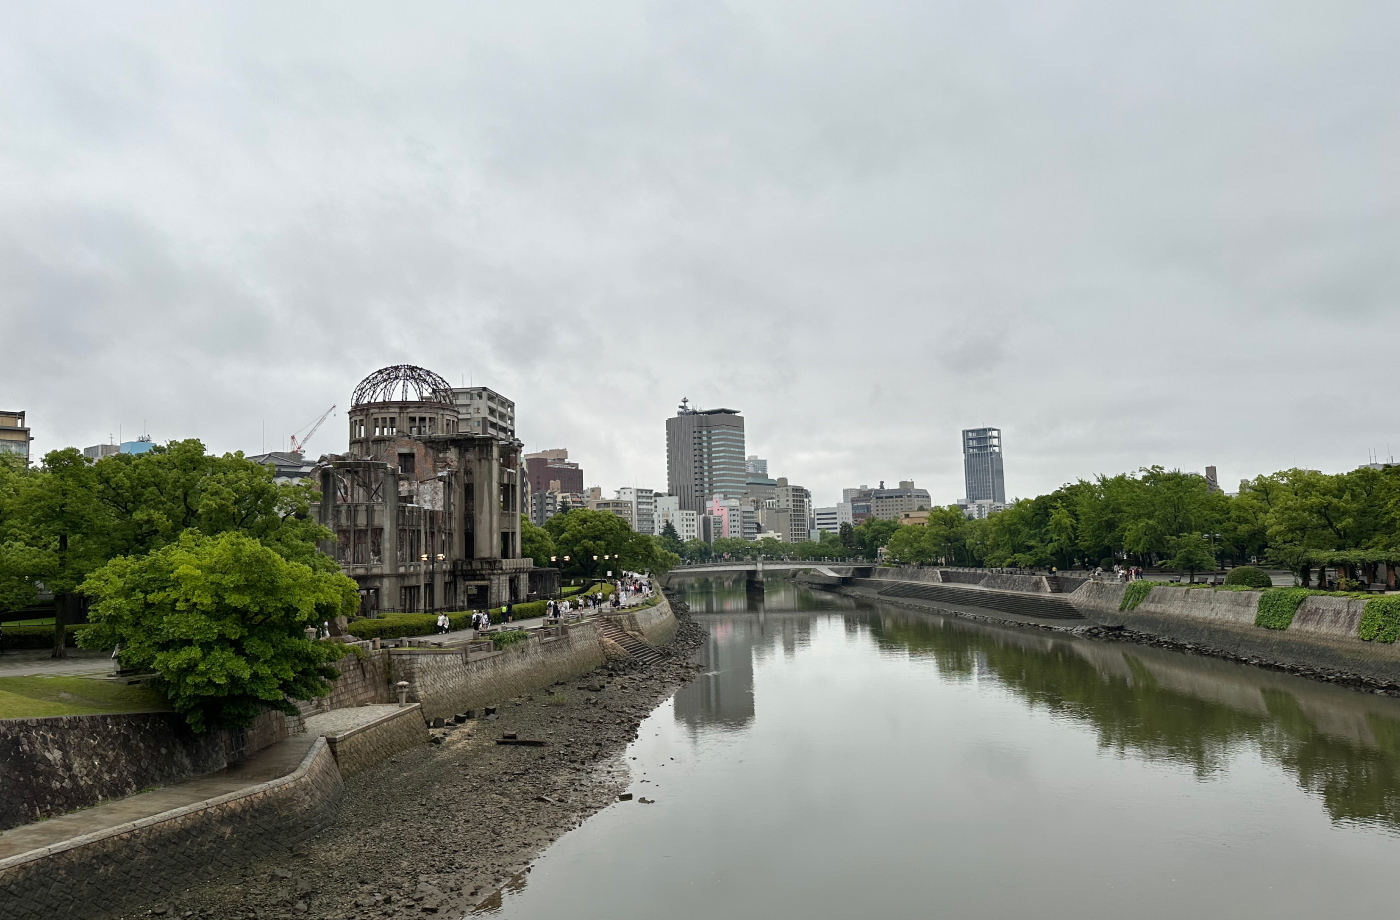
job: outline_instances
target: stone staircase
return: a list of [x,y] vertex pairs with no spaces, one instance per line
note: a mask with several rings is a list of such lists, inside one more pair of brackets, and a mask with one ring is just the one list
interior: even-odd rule
[[645,666],[667,658],[664,653],[639,639],[627,631],[614,618],[604,617],[601,620],[603,637],[616,643],[625,650],[633,661]]
[[877,594],[887,597],[916,599],[962,607],[980,608],[1034,618],[1067,620],[1084,618],[1064,595],[1038,595],[996,591],[949,585],[901,582],[882,588]]

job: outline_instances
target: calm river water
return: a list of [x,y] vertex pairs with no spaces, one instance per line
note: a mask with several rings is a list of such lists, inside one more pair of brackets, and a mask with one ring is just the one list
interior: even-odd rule
[[694,580],[685,596],[712,636],[702,655],[711,672],[653,712],[629,752],[633,793],[656,803],[618,802],[558,841],[495,913],[510,920],[614,918],[974,918],[1393,917],[1400,911],[1400,702],[1199,657],[872,606],[783,584],[770,585],[761,610],[748,610],[742,586]]

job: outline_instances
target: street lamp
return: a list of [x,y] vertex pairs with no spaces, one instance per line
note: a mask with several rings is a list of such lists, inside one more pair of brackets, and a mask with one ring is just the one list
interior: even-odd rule
[[[423,588],[424,600],[426,601],[431,591],[431,564],[425,567],[429,573],[427,579],[424,583]],[[430,556],[426,553],[420,554],[420,561],[424,563],[430,563]],[[427,610],[429,605],[425,605],[425,610]]]

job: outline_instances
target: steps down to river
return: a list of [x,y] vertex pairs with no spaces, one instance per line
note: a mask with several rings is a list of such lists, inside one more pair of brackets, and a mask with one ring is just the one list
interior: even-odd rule
[[601,619],[603,637],[616,643],[623,648],[634,661],[644,665],[648,665],[666,657],[662,652],[631,634],[612,618],[605,617]]
[[935,584],[900,582],[883,588],[877,593],[884,597],[917,599],[963,607],[976,607],[1000,612],[1045,619],[1085,619],[1064,595],[1044,595],[1022,594],[943,584]]

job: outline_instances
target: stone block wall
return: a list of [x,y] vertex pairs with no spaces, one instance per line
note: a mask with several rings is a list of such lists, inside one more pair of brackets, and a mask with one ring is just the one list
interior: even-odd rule
[[1288,631],[1334,638],[1359,639],[1359,629],[1366,600],[1336,597],[1315,596],[1305,598],[1296,612]]
[[215,873],[239,868],[255,859],[285,854],[291,846],[324,829],[334,819],[344,784],[326,740],[318,738],[296,771],[284,777],[234,793],[74,839],[52,847],[0,861],[0,920],[46,920],[71,917],[92,920],[117,916],[139,904],[149,903]]
[[325,739],[336,760],[341,775],[347,777],[359,772],[399,752],[427,741],[428,733],[420,705],[412,705],[397,710],[374,722],[338,735],[328,735]]
[[1046,578],[1042,576],[991,573],[986,575],[978,584],[981,588],[1026,593],[1051,593]]
[[889,567],[876,567],[872,569],[869,577],[886,580],[926,583],[942,583],[943,579],[939,569],[917,566],[893,566]]
[[1153,587],[1143,601],[1133,612],[1140,615],[1163,614],[1202,619],[1233,626],[1254,628],[1260,593],[1252,591],[1218,591],[1206,588]]
[[651,607],[627,611],[621,615],[624,620],[624,629],[641,634],[648,643],[654,646],[663,645],[671,641],[674,637],[679,625],[674,616],[667,599],[663,595],[659,602]]
[[394,681],[405,680],[410,684],[409,700],[421,704],[424,719],[445,717],[467,709],[475,709],[538,689],[556,681],[570,679],[600,666],[605,661],[598,624],[586,621],[561,628],[561,634],[543,638],[534,636],[526,643],[501,651],[479,655],[457,650],[394,649],[390,652]]
[[149,787],[166,785],[218,770],[284,738],[297,726],[280,713],[266,712],[245,730],[193,734],[180,715],[169,712],[0,720],[0,830],[129,795]]
[[375,650],[369,649],[369,642],[357,643],[361,654],[349,653],[333,665],[341,674],[333,683],[330,695],[322,699],[296,703],[297,707],[303,717],[323,712],[369,704],[391,702],[389,688],[389,655],[387,649]]

